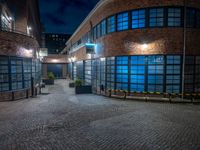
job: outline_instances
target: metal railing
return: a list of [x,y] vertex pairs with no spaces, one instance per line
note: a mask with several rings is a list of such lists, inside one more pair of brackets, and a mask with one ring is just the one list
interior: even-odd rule
[[[169,93],[153,92],[139,92],[135,91],[129,92],[125,90],[118,90],[108,89],[107,92],[106,96],[111,97],[117,97],[125,100],[128,99],[136,99],[133,97],[140,97],[144,98],[145,101],[148,101],[155,100],[156,97],[158,101],[159,99],[160,98],[165,98],[165,101],[172,102],[176,102],[175,98],[182,98],[182,92],[181,94],[177,93]],[[184,100],[181,101],[184,102],[192,102],[192,103],[196,102],[200,102],[196,100],[200,100],[200,93],[184,93]],[[160,101],[162,101],[161,99]],[[179,102],[181,102],[180,100]]]
[[13,29],[3,28],[1,26],[0,31],[7,32],[14,33],[26,36],[33,38],[34,38],[34,36],[21,31]]

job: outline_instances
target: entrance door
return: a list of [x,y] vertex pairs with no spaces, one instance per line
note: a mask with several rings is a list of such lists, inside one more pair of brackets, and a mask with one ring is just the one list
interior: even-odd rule
[[63,68],[62,64],[48,64],[47,71],[48,72],[52,72],[55,76],[55,78],[60,79],[58,78],[63,78],[62,71],[62,66]]

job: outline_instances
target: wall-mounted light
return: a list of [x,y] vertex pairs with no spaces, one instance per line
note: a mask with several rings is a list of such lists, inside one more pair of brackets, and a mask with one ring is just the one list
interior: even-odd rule
[[52,63],[53,62],[55,63],[59,61],[56,59],[52,59]]
[[7,18],[11,21],[14,19],[11,17]]
[[148,47],[148,45],[146,44],[142,44],[142,49],[147,49]]
[[76,57],[74,56],[75,57],[71,57],[72,62],[75,62],[76,61]]
[[28,30],[32,30],[32,26],[31,28],[29,25]]
[[100,58],[100,61],[105,61],[105,58]]

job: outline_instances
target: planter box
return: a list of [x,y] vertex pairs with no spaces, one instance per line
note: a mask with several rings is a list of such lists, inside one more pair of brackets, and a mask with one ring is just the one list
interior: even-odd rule
[[45,83],[47,85],[54,85],[54,79],[43,79],[43,83]]
[[75,89],[75,93],[78,94],[92,94],[92,86],[76,86]]
[[76,87],[75,86],[75,83],[69,83],[69,87],[72,88]]

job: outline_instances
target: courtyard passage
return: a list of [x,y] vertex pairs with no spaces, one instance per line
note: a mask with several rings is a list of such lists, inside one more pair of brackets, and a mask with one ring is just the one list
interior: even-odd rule
[[68,88],[68,80],[57,80],[53,86],[48,86],[42,91],[46,94],[40,95],[36,98],[9,102],[0,102],[0,150],[85,150],[169,150],[200,150],[200,105],[186,104],[153,103],[149,102],[129,101],[118,100],[96,95],[74,95],[74,89]]

